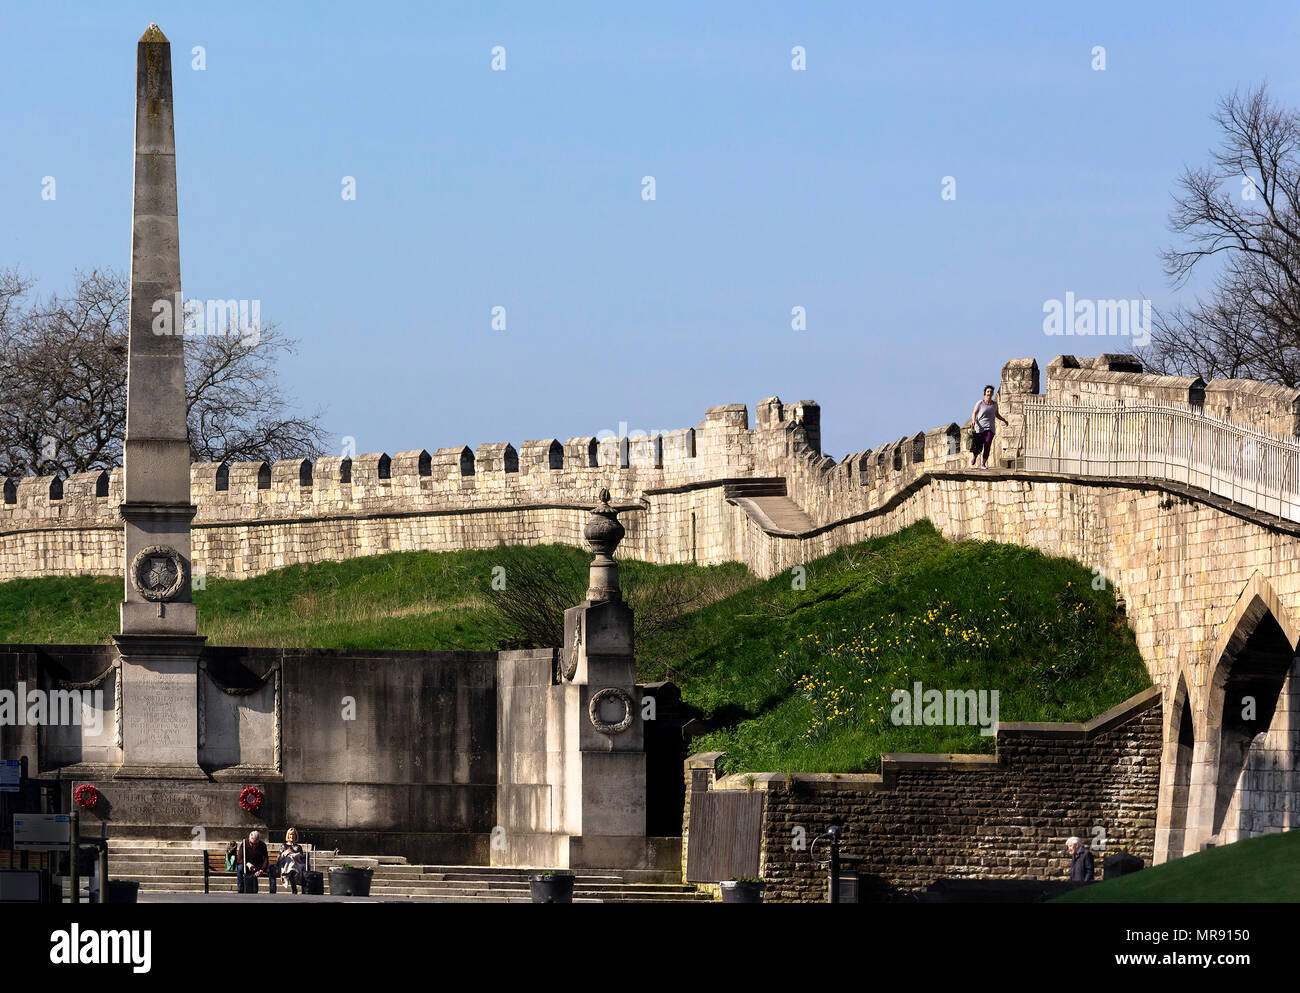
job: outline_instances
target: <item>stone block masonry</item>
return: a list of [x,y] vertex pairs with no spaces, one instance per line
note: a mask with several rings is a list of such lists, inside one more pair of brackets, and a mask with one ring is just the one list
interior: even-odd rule
[[[497,757],[496,717],[497,653],[271,649],[203,647],[196,710],[135,719],[115,709],[124,666],[112,646],[0,645],[0,687],[25,685],[47,691],[86,687],[103,692],[102,726],[94,736],[69,726],[0,726],[0,755],[29,757],[32,777],[94,784],[105,800],[95,811],[83,811],[83,833],[97,834],[102,819],[111,837],[192,840],[198,827],[213,849],[257,827],[278,835],[294,824],[315,844],[358,852],[400,852],[414,861],[486,864],[496,815]],[[133,733],[180,735],[165,723],[183,717],[206,775],[201,780],[123,779],[123,749]],[[256,816],[243,811],[237,800],[242,789],[254,784],[264,791],[265,805]],[[548,670],[554,652],[511,653],[524,660],[536,655]]]
[[[610,487],[616,505],[630,517],[627,554],[652,561],[722,561],[728,556],[717,536],[727,515],[720,495],[726,480],[752,477],[761,432],[749,431],[744,406],[712,408],[698,427],[642,438],[545,440],[524,442],[521,453],[507,443],[424,451],[264,463],[196,464],[191,469],[191,494],[198,511],[193,523],[193,567],[196,577],[246,577],[288,565],[405,550],[447,550],[556,542],[579,545],[587,508],[602,487]],[[118,469],[59,479],[6,480],[0,511],[0,579],[47,575],[118,574],[122,553],[122,472]],[[689,544],[692,519],[699,543]]]
[[[752,429],[743,404],[710,407],[699,426],[652,439],[534,439],[517,450],[502,444],[319,460],[192,467],[193,559],[197,576],[249,576],[291,564],[407,550],[446,550],[557,542],[581,546],[586,510],[601,487],[608,487],[627,532],[620,555],[656,563],[740,561],[767,578],[856,542],[888,534],[929,519],[946,537],[1018,544],[1079,561],[1122,597],[1138,646],[1172,721],[1190,712],[1187,784],[1174,782],[1179,727],[1166,728],[1166,777],[1156,861],[1275,822],[1269,811],[1295,802],[1256,782],[1268,755],[1246,755],[1249,789],[1226,809],[1217,799],[1220,778],[1241,773],[1219,747],[1219,732],[1238,643],[1246,645],[1262,618],[1273,618],[1292,651],[1300,640],[1300,525],[1168,478],[1029,471],[1018,467],[1025,446],[1024,409],[1040,388],[1035,361],[1015,358],[1003,369],[998,398],[1012,424],[995,441],[999,469],[971,469],[961,446],[963,427],[953,421],[836,459],[820,450],[820,410],[814,402],[759,401]],[[7,481],[0,509],[0,577],[119,573],[121,559],[120,472]],[[1064,403],[1180,403],[1288,439],[1294,439],[1300,392],[1242,380],[1211,382],[1147,375],[1132,356],[1059,357],[1048,366],[1045,397]],[[1224,782],[1224,796],[1242,792]]]
[[[961,426],[951,422],[834,460],[820,450],[820,409],[812,402],[786,404],[772,396],[757,403],[753,429],[744,404],[713,406],[696,427],[648,437],[545,439],[442,449],[264,463],[196,464],[191,467],[191,498],[198,509],[193,524],[193,568],[197,577],[247,577],[283,566],[408,550],[435,551],[555,542],[579,545],[586,509],[600,488],[608,486],[628,530],[623,555],[657,563],[742,561],[764,577],[842,545],[929,515],[928,499],[912,497],[933,482],[936,472],[964,468]],[[123,480],[119,469],[60,478],[46,477],[4,481],[0,515],[0,580],[43,575],[118,575],[121,569]],[[1059,400],[1085,393],[1090,400],[1196,400],[1193,381],[1132,372],[1132,360],[1114,356],[1086,360],[1062,355],[1050,365],[1046,397]],[[1240,380],[1215,382],[1206,396],[1224,398],[1215,411],[1275,431],[1299,427],[1300,392]],[[1004,368],[998,399],[1011,423],[996,439],[1003,464],[1013,464],[1023,446],[1023,401],[1039,392],[1039,371],[1033,360],[1015,359]],[[735,492],[736,482],[775,482],[776,490],[764,490],[763,514],[755,521],[757,502]],[[970,480],[971,504],[987,500],[987,487]]]
[[[767,884],[766,899],[779,902],[826,902],[828,874],[818,861],[827,857],[821,846],[811,855],[806,846],[833,823],[843,827],[842,854],[859,858],[863,901],[902,900],[944,878],[1068,880],[1069,862],[1064,841],[1075,834],[1089,844],[1104,838],[1104,849],[1095,849],[1099,877],[1103,854],[1123,850],[1152,863],[1156,830],[1162,735],[1161,695],[1154,687],[1085,724],[1001,724],[995,755],[886,755],[877,775],[732,775],[712,783],[712,790],[754,790],[763,793],[760,874]],[[709,789],[716,754],[688,759],[688,781],[698,789]]]

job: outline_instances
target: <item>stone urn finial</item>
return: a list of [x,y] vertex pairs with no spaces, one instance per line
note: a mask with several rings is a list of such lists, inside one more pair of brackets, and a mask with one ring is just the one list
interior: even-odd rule
[[621,600],[618,567],[612,556],[627,531],[617,519],[617,512],[610,504],[610,491],[604,488],[600,491],[599,503],[590,510],[591,517],[584,528],[584,537],[595,555],[589,569],[589,588],[586,594],[587,601],[595,602]]

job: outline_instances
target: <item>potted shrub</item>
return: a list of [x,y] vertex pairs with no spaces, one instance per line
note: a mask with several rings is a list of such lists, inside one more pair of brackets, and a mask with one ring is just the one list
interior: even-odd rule
[[329,891],[330,895],[349,896],[369,896],[373,872],[373,868],[366,866],[355,866],[349,863],[343,863],[329,868]]
[[762,903],[765,885],[762,879],[751,877],[739,877],[726,881],[722,881],[720,885],[723,903]]
[[572,903],[574,876],[571,872],[560,870],[550,870],[529,876],[532,903]]

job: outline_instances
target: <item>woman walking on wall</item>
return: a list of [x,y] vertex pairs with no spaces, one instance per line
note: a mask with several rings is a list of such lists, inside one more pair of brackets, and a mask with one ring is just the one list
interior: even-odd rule
[[1005,425],[1010,423],[999,413],[997,404],[993,399],[995,391],[993,385],[985,385],[983,398],[974,406],[971,419],[972,443],[972,467],[982,457],[982,467],[987,469],[989,455],[995,432],[995,420],[1001,420]]

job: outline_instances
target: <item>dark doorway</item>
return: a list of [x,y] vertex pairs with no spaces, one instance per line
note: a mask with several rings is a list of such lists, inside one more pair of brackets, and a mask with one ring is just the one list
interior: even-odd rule
[[684,764],[686,748],[682,729],[691,715],[683,704],[679,689],[672,682],[661,682],[642,686],[643,702],[653,699],[653,719],[643,720],[646,767],[646,832],[649,837],[678,837],[682,835],[685,798]]

